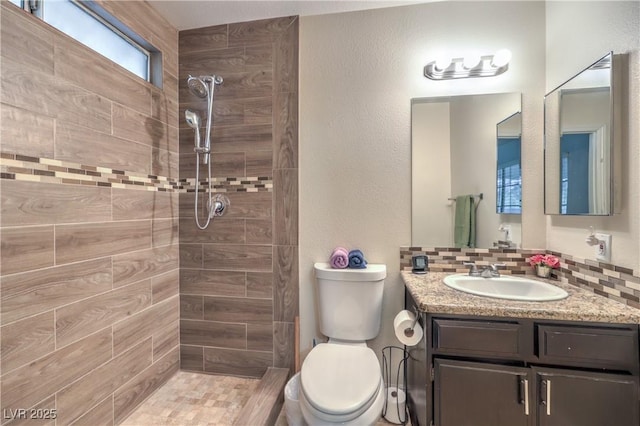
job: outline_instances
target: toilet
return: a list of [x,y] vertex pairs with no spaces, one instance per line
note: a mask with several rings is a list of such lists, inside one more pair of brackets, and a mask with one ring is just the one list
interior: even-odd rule
[[379,361],[373,350],[367,347],[366,341],[377,336],[380,328],[384,282],[387,266],[379,264],[369,264],[363,269],[332,269],[328,263],[315,263],[314,270],[316,275],[320,332],[329,338],[329,342],[316,345],[306,357],[301,367],[299,405],[304,418],[309,425],[373,425],[380,419],[385,400],[385,392]]

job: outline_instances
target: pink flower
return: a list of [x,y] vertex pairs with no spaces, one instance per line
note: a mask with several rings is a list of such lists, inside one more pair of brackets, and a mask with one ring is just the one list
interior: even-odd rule
[[552,255],[547,255],[546,258],[545,262],[549,267],[554,268],[554,269],[559,267],[560,266],[560,262],[558,258]]
[[559,268],[560,264],[560,260],[556,256],[550,255],[541,254],[537,254],[532,256],[528,259],[528,263],[533,267],[540,265],[547,266],[554,269]]
[[529,258],[529,264],[534,267],[537,265],[542,264],[543,264],[545,257],[546,256],[541,254],[537,254],[532,256]]

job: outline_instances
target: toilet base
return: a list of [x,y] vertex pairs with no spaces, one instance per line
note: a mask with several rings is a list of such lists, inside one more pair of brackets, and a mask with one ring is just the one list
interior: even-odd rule
[[373,426],[381,418],[385,402],[385,388],[383,382],[380,387],[373,403],[363,414],[358,417],[346,422],[331,422],[315,417],[309,407],[309,402],[307,402],[303,392],[300,392],[299,397],[299,405],[305,420],[309,426],[329,426],[333,425],[354,426]]

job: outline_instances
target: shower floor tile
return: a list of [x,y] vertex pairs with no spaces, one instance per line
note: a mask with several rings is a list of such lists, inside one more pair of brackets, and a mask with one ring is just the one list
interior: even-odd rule
[[232,425],[242,408],[258,385],[260,379],[241,378],[226,376],[218,376],[180,371],[142,404],[120,425],[125,426],[145,426],[168,425],[182,426],[211,425]]

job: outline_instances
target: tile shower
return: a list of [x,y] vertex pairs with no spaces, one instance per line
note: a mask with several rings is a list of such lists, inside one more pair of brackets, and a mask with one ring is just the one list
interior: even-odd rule
[[[225,83],[216,87],[214,104],[214,123],[211,140],[214,192],[225,192],[232,205],[224,217],[216,218],[205,231],[198,230],[194,222],[195,173],[194,132],[184,120],[180,120],[180,175],[191,187],[180,194],[180,239],[181,367],[186,370],[255,377],[260,377],[268,366],[292,367],[294,321],[298,308],[297,193],[297,73],[298,17],[281,18],[181,31],[179,37],[179,80],[185,83],[189,75],[221,75]],[[180,87],[180,118],[186,109],[206,111],[206,100],[195,97],[183,83]],[[198,212],[200,217],[206,217],[205,210]]]
[[[107,10],[163,52],[163,90],[139,80],[83,46],[2,1],[2,74],[0,170],[1,221],[0,308],[1,317],[0,404],[4,412],[32,407],[57,410],[57,424],[119,424],[152,393],[182,369],[260,378],[267,366],[291,366],[293,350],[293,324],[297,311],[297,18],[288,18],[178,32],[145,3],[98,1]],[[192,205],[194,193],[192,139],[181,119],[185,105],[199,109],[184,93],[184,73],[215,73],[225,75],[225,87],[218,92],[213,139],[215,191],[228,194],[232,204],[228,215],[204,232],[195,233]],[[0,419],[2,424],[19,423],[9,415]]]

